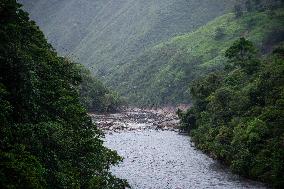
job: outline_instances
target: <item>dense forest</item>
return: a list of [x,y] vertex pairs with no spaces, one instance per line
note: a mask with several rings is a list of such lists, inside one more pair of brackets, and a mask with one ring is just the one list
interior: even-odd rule
[[[264,31],[259,29],[248,39],[242,37],[230,45],[224,52],[224,59],[222,59],[222,68],[209,73],[198,79],[194,80],[190,86],[190,93],[193,106],[185,112],[177,111],[178,114],[181,119],[181,128],[190,134],[197,147],[227,165],[230,166],[231,170],[241,175],[268,183],[275,188],[283,188],[284,184],[284,179],[283,175],[284,169],[284,150],[283,146],[284,134],[283,121],[284,115],[284,108],[283,104],[284,94],[284,60],[283,27],[283,9],[277,10],[279,7],[283,6],[283,2],[277,1],[271,1],[276,4],[270,4],[265,1],[261,4],[257,4],[256,1],[246,1],[246,5],[237,5],[233,16],[237,19],[251,18],[246,20],[250,27],[254,27],[256,22],[251,20],[252,15],[267,13],[267,17],[273,18],[282,17],[276,22],[267,22],[266,28],[274,28],[268,36],[262,40],[262,46],[254,40],[259,36],[263,37]],[[224,31],[218,30],[218,38],[225,37]],[[277,22],[280,26],[274,27]],[[263,16],[261,22],[265,20]]]
[[[84,75],[81,68],[64,58],[59,57],[37,26],[34,21],[29,20],[28,14],[21,9],[19,4],[14,0],[0,0],[0,7],[0,127],[0,188],[120,188],[124,188],[126,182],[115,177],[109,172],[110,166],[118,163],[122,158],[118,156],[116,152],[104,147],[102,139],[103,135],[92,122],[85,109],[80,103],[79,89],[87,83],[91,83],[94,88],[102,87],[100,83],[86,82],[81,84]],[[97,90],[103,92],[102,96],[106,94],[106,88]]]
[[[46,34],[48,39],[61,54],[67,54],[86,66],[101,80],[110,87],[129,99],[128,102],[138,102],[134,105],[159,103],[153,96],[161,97],[159,90],[152,90],[156,85],[159,78],[151,85],[140,78],[145,76],[145,79],[153,80],[152,73],[149,73],[150,66],[146,70],[135,65],[135,68],[129,67],[133,64],[147,65],[148,59],[139,58],[144,52],[147,54],[152,51],[152,47],[175,36],[187,33],[195,30],[215,18],[229,12],[233,7],[235,0],[198,0],[157,0],[153,1],[137,0],[71,0],[54,0],[50,1],[42,0],[21,0],[27,10],[31,13],[31,17],[36,21]],[[162,69],[166,68],[157,60],[157,68]],[[145,102],[150,90],[152,94],[149,97],[150,103]],[[177,97],[180,95],[177,90],[173,91]],[[164,105],[168,99],[161,99]],[[165,56],[159,53],[158,60],[163,56]],[[142,92],[137,88],[143,87]],[[134,98],[136,92],[139,97]],[[170,102],[177,102],[176,98]],[[159,71],[154,77],[160,75]],[[137,59],[142,61],[136,63]],[[177,77],[176,82],[180,83]],[[173,88],[166,88],[167,91]]]
[[81,82],[78,86],[78,91],[80,95],[80,103],[86,108],[88,112],[107,113],[119,111],[122,107],[124,105],[126,105],[126,103],[118,93],[109,89],[99,80],[86,68],[82,65],[80,64],[76,64],[79,74],[81,77]]
[[[188,139],[184,140],[178,135],[161,135],[182,131],[188,133],[197,148],[229,167],[231,171],[244,177],[265,183],[274,188],[284,188],[284,13],[284,0],[157,0],[153,1],[131,0],[0,0],[0,188],[69,188],[122,189],[130,187],[128,179],[116,175],[111,168],[122,162],[123,158],[114,150],[107,147],[107,137],[122,133],[129,138],[111,138],[120,147],[132,142],[138,149],[122,149],[124,156],[128,150],[132,150],[126,158],[136,154],[133,160],[127,159],[133,170],[137,162],[146,162],[148,153],[154,152],[147,171],[153,168],[158,149],[150,145],[147,136],[158,136],[159,144],[166,143],[168,139],[161,136],[171,136],[171,148],[177,142],[190,145]],[[180,120],[170,112],[157,113],[156,107],[175,106],[182,104],[190,108],[184,111],[178,109],[177,114]],[[169,166],[179,161],[169,157],[168,146],[159,148],[161,156],[169,158],[157,165]],[[140,133],[144,144],[148,144],[145,152],[137,141]],[[203,158],[192,147],[192,155],[185,158]],[[118,113],[126,104],[136,108]],[[164,167],[155,167],[154,172],[158,172]],[[131,175],[131,179],[140,176],[140,169],[138,175]],[[186,168],[186,163],[176,167]],[[154,173],[150,180],[157,180]],[[163,174],[166,179],[172,175]],[[170,128],[170,124],[179,126]],[[128,137],[134,132],[134,138]],[[145,135],[147,129],[152,130]]]
[[42,1],[22,0],[26,8],[43,29],[51,43],[61,52],[77,58],[108,86],[115,90],[125,97],[129,103],[138,106],[156,106],[175,105],[181,103],[190,103],[189,85],[191,81],[216,69],[221,69],[225,51],[234,41],[243,36],[255,43],[263,53],[268,53],[274,45],[283,39],[284,21],[283,8],[279,7],[279,0],[245,0],[215,1],[203,0],[199,1],[193,0],[169,0],[147,1],[135,0],[117,1],[113,0],[103,1]]
[[127,96],[130,102],[140,106],[147,106],[152,105],[156,106],[173,105],[181,103],[191,103],[189,88],[191,81],[209,73],[214,70],[222,69],[225,56],[224,52],[231,44],[241,36],[244,36],[256,44],[261,49],[261,53],[265,54],[271,51],[272,48],[284,39],[283,33],[284,29],[284,9],[277,7],[269,9],[244,11],[242,15],[238,17],[233,13],[228,13],[217,18],[196,30],[190,33],[174,37],[147,50],[133,62],[126,63],[118,74],[114,74],[113,85],[118,87],[116,88],[122,95]]
[[284,150],[283,146],[284,134],[284,103],[284,49],[283,45],[277,48],[267,58],[262,58],[258,49],[249,41],[243,38],[235,42],[225,53],[227,61],[223,70],[211,73],[201,79],[194,81],[191,87],[191,92],[194,104],[194,106],[185,112],[178,111],[181,121],[182,129],[189,131],[196,146],[229,166],[235,172],[244,176],[270,183],[276,188],[283,188],[284,184]]

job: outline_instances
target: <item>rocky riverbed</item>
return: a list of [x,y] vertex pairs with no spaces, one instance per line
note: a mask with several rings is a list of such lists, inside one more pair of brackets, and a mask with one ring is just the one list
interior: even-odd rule
[[201,189],[205,188],[228,189],[254,189],[267,188],[263,184],[249,180],[243,178],[233,174],[226,168],[222,166],[217,162],[195,148],[189,136],[181,135],[178,131],[178,119],[174,112],[170,112],[162,110],[147,110],[133,109],[118,114],[98,115],[92,114],[93,119],[97,124],[105,133],[105,145],[110,148],[117,151],[125,160],[117,166],[112,167],[111,170],[117,177],[127,179],[132,188],[137,189]]
[[167,111],[162,109],[156,110],[151,110],[131,109],[126,110],[120,113],[112,114],[90,114],[95,121],[97,126],[106,133],[110,134],[114,132],[135,131],[139,131],[151,129],[158,130],[167,130],[174,131],[178,132],[179,121],[177,116],[176,116],[175,112],[171,111]]

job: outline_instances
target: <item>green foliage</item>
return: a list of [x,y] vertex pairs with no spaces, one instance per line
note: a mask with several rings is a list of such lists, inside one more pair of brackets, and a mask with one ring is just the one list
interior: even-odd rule
[[257,11],[271,10],[276,8],[280,6],[283,6],[283,0],[246,0],[245,3],[245,7],[244,7],[248,12]]
[[[67,54],[78,58],[80,63],[91,69],[100,80],[109,87],[117,91],[123,96],[129,98],[132,103],[136,105],[140,105],[157,106],[161,104],[171,104],[174,102],[186,102],[189,96],[185,91],[187,90],[186,81],[192,77],[190,71],[192,67],[185,58],[186,54],[181,57],[177,54],[175,58],[180,59],[183,65],[177,64],[173,71],[171,65],[167,68],[162,65],[164,59],[167,63],[171,59],[170,55],[163,58],[164,54],[170,53],[171,49],[162,52],[152,51],[152,47],[173,37],[193,31],[217,17],[222,15],[232,8],[236,0],[217,0],[213,1],[207,0],[158,0],[154,1],[136,0],[115,1],[113,0],[71,0],[49,1],[43,0],[20,0],[46,34],[49,40],[60,53]],[[194,56],[190,59],[199,61],[199,56]],[[166,73],[170,74],[165,78]],[[47,19],[52,15],[52,19]],[[154,53],[158,53],[157,58]],[[158,77],[154,82],[154,77]],[[183,70],[187,72],[183,74]]]
[[253,44],[249,41],[242,37],[239,41],[237,41],[226,51],[225,56],[225,57],[229,59],[229,61],[233,63],[233,67],[239,67],[243,69],[245,71],[250,74],[258,70],[259,60],[255,57],[257,57],[257,51]]
[[225,36],[225,29],[222,27],[218,27],[215,32],[215,38],[216,40],[220,40],[224,38]]
[[[197,78],[221,67],[224,59],[224,52],[233,42],[241,36],[245,36],[260,47],[262,52],[269,53],[275,44],[283,40],[283,9],[279,9],[279,0],[251,0],[252,11],[247,11],[244,0],[240,1],[232,0],[217,0],[213,1],[205,0],[166,0],[148,1],[138,0],[134,2],[130,0],[123,1],[103,0],[94,1],[88,0],[63,0],[54,2],[42,0],[22,0],[27,9],[38,22],[47,35],[49,39],[61,53],[74,54],[85,66],[90,68],[106,85],[119,92],[120,95],[126,97],[128,102],[137,106],[157,106],[172,105],[190,102],[189,87],[192,81]],[[241,2],[242,16],[236,20],[234,13],[227,13],[239,2]],[[269,4],[273,4],[273,9],[266,8]],[[53,19],[48,19],[50,15],[54,15]],[[276,40],[276,33],[280,35]]]
[[[284,167],[284,151],[283,144],[284,130],[283,126],[284,108],[283,104],[284,94],[284,82],[283,77],[284,71],[283,46],[278,47],[272,54],[265,58],[260,57],[252,43],[244,38],[239,38],[225,53],[228,59],[227,64],[231,65],[223,71],[216,72],[194,82],[191,88],[192,96],[194,103],[194,107],[184,113],[178,112],[181,118],[181,125],[188,128],[197,146],[214,157],[229,165],[233,171],[247,177],[252,178],[269,183],[276,188],[283,188],[284,184],[284,179],[283,175]],[[251,70],[251,66],[247,66],[255,63],[257,59],[257,69]],[[195,122],[191,121],[194,116]]]
[[122,104],[123,102],[120,96],[115,92],[110,90],[100,81],[93,76],[90,71],[85,68],[81,65],[78,64],[77,66],[79,70],[80,74],[82,78],[82,81],[79,86],[80,100],[81,102],[88,111],[95,112],[112,112],[117,111]]
[[[81,105],[79,99],[78,86],[82,80],[80,72],[76,65],[58,56],[51,46],[46,41],[43,34],[33,22],[29,20],[28,14],[21,9],[19,4],[14,0],[5,0],[0,2],[0,128],[0,188],[7,188],[125,188],[126,182],[110,175],[109,170],[110,166],[118,163],[122,159],[115,152],[103,146],[102,134],[93,124],[85,109]],[[100,182],[94,183],[96,178],[100,178]]]
[[185,131],[187,132],[191,131],[191,130],[196,128],[196,119],[194,109],[189,109],[184,113],[179,109],[178,108],[177,114],[180,120],[180,129],[181,131]]
[[[282,41],[281,35],[284,29],[283,16],[283,9],[275,9],[272,17],[267,11],[246,13],[239,19],[234,19],[234,14],[230,13],[219,17],[193,32],[177,36],[146,50],[141,56],[134,61],[120,67],[117,74],[110,78],[109,84],[124,96],[128,97],[129,103],[141,106],[156,106],[173,105],[181,103],[190,103],[191,100],[189,87],[194,83],[192,81],[213,71],[222,69],[224,67],[225,51],[241,36],[245,35],[248,39],[256,44],[262,50],[258,53],[266,53],[271,52],[271,49]],[[248,49],[249,55],[253,57],[247,57],[255,60],[254,62],[250,61],[248,67],[251,67],[251,72],[258,67],[257,53],[252,49]],[[222,38],[216,40],[216,32],[220,27],[223,33]],[[277,34],[278,32],[280,37],[276,38]],[[255,23],[250,25],[251,21]]]
[[45,170],[35,156],[31,155],[29,152],[25,151],[25,147],[21,145],[14,146],[14,149],[8,152],[0,151],[0,187],[3,188],[41,188],[46,188],[46,183],[44,179],[44,174]]
[[[216,17],[221,15],[232,7],[235,0],[228,0],[225,2],[222,0],[208,1],[210,0],[158,0],[154,1],[136,0],[115,1],[111,0],[63,0],[59,1],[33,0],[20,0],[47,35],[49,39],[59,52],[66,54],[73,54],[78,57],[80,62],[94,70],[96,75],[101,77],[104,81],[109,81],[117,72],[119,67],[137,58],[146,49],[160,42],[168,39],[174,36],[192,31],[205,24]],[[54,15],[52,19],[48,19],[50,15]]]

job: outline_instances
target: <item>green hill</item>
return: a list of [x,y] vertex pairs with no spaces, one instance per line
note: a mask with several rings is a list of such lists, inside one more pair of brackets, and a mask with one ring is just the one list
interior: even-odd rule
[[236,19],[233,13],[226,14],[217,18],[193,32],[175,37],[146,50],[136,61],[130,62],[119,69],[119,71],[113,77],[109,79],[109,84],[115,87],[123,95],[128,96],[130,102],[139,105],[160,105],[182,103],[186,103],[190,102],[188,90],[191,81],[212,70],[217,69],[222,65],[224,58],[224,51],[237,39],[241,36],[244,36],[255,43],[259,47],[261,48],[263,53],[269,52],[273,46],[283,40],[284,22],[284,13],[282,8],[277,10],[270,11],[246,13],[243,17]]
[[153,1],[137,0],[60,0],[52,0],[48,1],[44,0],[20,0],[33,19],[37,22],[51,43],[61,54],[70,56],[88,67],[92,68],[94,73],[105,81],[109,81],[117,71],[118,67],[135,59],[147,49],[160,42],[165,41],[172,37],[193,31],[205,24],[209,21],[227,12],[233,7],[235,0],[217,0],[213,1],[209,0],[157,0]]
[[[50,1],[21,0],[26,8],[44,31],[50,41],[60,53],[77,59],[86,66],[92,69],[93,73],[105,83],[126,97],[131,104],[138,105],[162,105],[184,103],[190,103],[188,88],[191,81],[206,73],[222,66],[224,50],[231,45],[234,40],[244,36],[258,45],[264,53],[269,52],[276,42],[283,40],[283,10],[265,11],[246,13],[240,18],[236,19],[233,13],[223,14],[233,9],[236,0],[225,1],[191,0],[159,0],[155,1],[129,0],[122,1],[106,0],[90,1],[92,0],[78,1],[74,0]],[[265,0],[261,3],[268,3]]]
[[[113,176],[109,171],[109,167],[118,163],[123,159],[115,152],[103,146],[103,135],[93,123],[85,108],[80,104],[79,88],[88,84],[92,85],[92,91],[100,91],[104,97],[107,92],[102,86],[91,81],[86,81],[86,77],[76,65],[58,55],[47,41],[35,22],[30,20],[27,13],[23,11],[15,0],[0,1],[0,129],[0,188],[4,189],[13,188],[34,188],[38,189],[53,188],[125,188],[126,182]],[[103,108],[111,104],[104,104],[100,101],[92,103],[101,104]],[[86,88],[80,91],[88,91]]]
[[193,82],[190,89],[193,100],[193,104],[190,109],[182,113],[179,109],[178,114],[181,119],[181,127],[184,131],[188,131],[196,147],[209,154],[216,159],[229,166],[232,171],[246,177],[265,182],[275,189],[284,187],[284,153],[283,142],[284,130],[283,126],[284,110],[284,49],[282,44],[266,56],[261,56],[254,44],[244,38],[241,38],[234,42],[231,47],[226,50],[225,55],[227,59],[225,68],[205,76]]

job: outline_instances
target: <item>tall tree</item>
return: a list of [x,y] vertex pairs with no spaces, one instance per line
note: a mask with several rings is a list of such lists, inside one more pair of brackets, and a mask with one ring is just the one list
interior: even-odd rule
[[58,56],[34,22],[29,20],[28,14],[22,10],[16,0],[0,0],[0,128],[0,188],[119,188],[124,188],[125,182],[115,177],[109,173],[109,168],[121,160],[117,153],[103,146],[102,134],[96,127],[80,103],[77,88],[81,81],[80,74],[74,64]]

